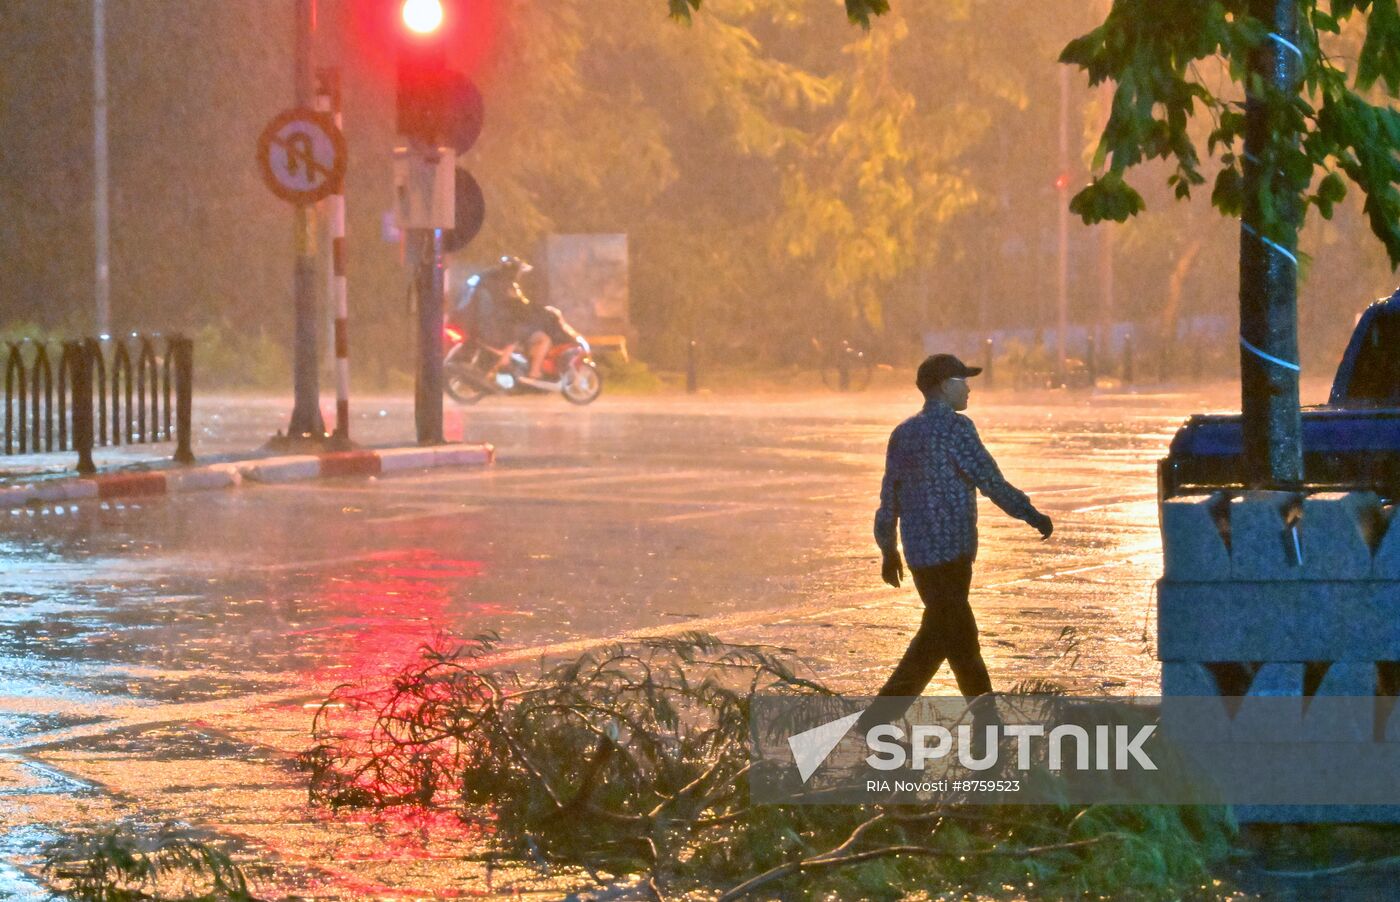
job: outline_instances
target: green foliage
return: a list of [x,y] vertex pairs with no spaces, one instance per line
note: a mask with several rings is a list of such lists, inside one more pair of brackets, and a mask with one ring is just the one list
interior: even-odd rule
[[[1110,80],[1116,83],[1111,112],[1094,160],[1101,173],[1073,199],[1071,208],[1088,223],[1123,220],[1143,208],[1142,198],[1122,179],[1127,170],[1154,158],[1172,163],[1168,184],[1181,199],[1206,182],[1202,152],[1187,126],[1204,112],[1215,124],[1205,141],[1205,155],[1219,163],[1211,201],[1225,215],[1240,216],[1256,202],[1259,215],[1250,217],[1266,236],[1288,245],[1305,209],[1296,211],[1293,199],[1300,196],[1326,219],[1346,194],[1342,174],[1362,190],[1372,231],[1385,245],[1393,266],[1400,265],[1400,165],[1393,149],[1400,140],[1400,111],[1367,98],[1379,87],[1392,99],[1400,86],[1400,17],[1394,0],[1302,0],[1298,1],[1301,96],[1295,96],[1249,78],[1249,57],[1284,44],[1270,35],[1270,25],[1250,15],[1248,0],[1116,0],[1104,23],[1064,47],[1060,60],[1084,69],[1092,86]],[[1257,192],[1245,197],[1245,102],[1214,89],[1197,66],[1217,62],[1228,74],[1228,82],[1259,99],[1266,141],[1257,163]],[[1344,58],[1327,53],[1326,36],[1349,36],[1348,21],[1365,17],[1365,34],[1351,76],[1340,66]]]
[[[859,24],[867,30],[870,26],[870,16],[887,13],[890,9],[888,0],[845,0],[847,15],[851,22]],[[670,15],[679,20],[689,22],[693,11],[699,11],[703,0],[668,0]]]
[[72,834],[49,845],[43,852],[45,876],[57,884],[68,898],[81,902],[257,902],[241,869],[222,851],[169,824],[151,837],[121,826],[95,834]]
[[616,355],[603,355],[599,361],[599,365],[604,375],[604,383],[609,393],[636,394],[652,393],[663,389],[665,385],[661,378],[643,362],[633,359],[625,362]]
[[644,875],[658,898],[668,889],[692,895],[740,881],[720,899],[777,895],[786,899],[897,899],[914,895],[1018,893],[1037,898],[1082,897],[1172,899],[1207,879],[1209,867],[1223,855],[1234,827],[1221,809],[1156,807],[769,806],[751,804],[744,782],[751,761],[749,711],[754,693],[828,693],[764,647],[728,645],[704,633],[615,644],[557,663],[542,663],[535,678],[488,667],[496,637],[427,647],[384,688],[344,686],[327,698],[313,724],[316,745],[303,755],[313,801],[338,807],[433,806],[487,822],[505,857],[561,860],[618,875]]
[[283,390],[290,382],[291,366],[287,342],[274,340],[264,329],[250,333],[225,325],[209,324],[194,334],[195,380],[200,387],[247,390]]

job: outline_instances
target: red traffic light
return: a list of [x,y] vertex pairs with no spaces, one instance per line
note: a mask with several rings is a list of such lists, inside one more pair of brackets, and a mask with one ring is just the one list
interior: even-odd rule
[[443,8],[440,0],[404,0],[402,8],[402,21],[409,30],[420,35],[431,35],[439,29],[443,22]]

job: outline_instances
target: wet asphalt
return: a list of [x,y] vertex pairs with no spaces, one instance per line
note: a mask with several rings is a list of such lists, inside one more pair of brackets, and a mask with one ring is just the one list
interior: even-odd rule
[[[309,744],[310,710],[326,691],[344,681],[381,679],[441,634],[499,633],[502,662],[521,664],[616,637],[704,629],[727,639],[783,645],[810,672],[843,691],[874,691],[918,622],[915,596],[881,586],[870,528],[889,429],[919,406],[911,390],[854,395],[608,398],[581,410],[548,397],[449,410],[448,438],[492,441],[499,450],[495,467],[269,486],[121,503],[92,501],[0,515],[0,898],[43,898],[39,885],[26,875],[38,844],[75,824],[180,821],[209,830],[264,864],[258,874],[268,892],[329,899],[428,896],[483,884],[480,868],[457,860],[463,838],[400,822],[351,823],[310,807],[290,757]],[[984,502],[974,598],[992,678],[1000,687],[1047,679],[1074,691],[1151,695],[1157,690],[1152,583],[1161,568],[1153,467],[1186,414],[1233,404],[1224,388],[1142,396],[974,396],[971,412],[1004,473],[1057,522],[1050,542]],[[279,401],[215,398],[201,403],[199,452],[207,454],[257,445],[279,422]],[[357,406],[356,437],[372,445],[411,435],[411,411],[404,399],[376,399]],[[491,891],[531,885],[539,874],[497,874]],[[930,692],[954,688],[941,673]]]

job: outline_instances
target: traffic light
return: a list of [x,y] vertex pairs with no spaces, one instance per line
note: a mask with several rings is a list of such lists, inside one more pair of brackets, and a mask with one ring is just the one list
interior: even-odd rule
[[433,147],[439,140],[442,129],[444,87],[450,75],[446,60],[446,30],[443,26],[444,11],[439,0],[403,0],[397,64],[397,131]]
[[402,9],[402,19],[405,26],[411,31],[420,35],[431,35],[438,31],[443,21],[443,9],[440,0],[405,0]]
[[462,154],[474,144],[482,129],[483,105],[480,94],[465,75],[448,67],[447,52],[454,26],[459,27],[460,4],[445,4],[440,0],[403,0],[397,64],[397,131],[430,147],[446,144]]

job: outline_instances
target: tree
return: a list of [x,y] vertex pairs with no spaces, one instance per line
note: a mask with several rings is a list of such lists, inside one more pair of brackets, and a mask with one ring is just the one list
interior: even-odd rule
[[[847,14],[851,21],[869,29],[871,16],[886,13],[890,9],[888,0],[845,0]],[[684,21],[690,21],[692,12],[701,8],[703,0],[668,0],[671,16]]]
[[[1112,112],[1100,140],[1096,160],[1100,173],[1071,203],[1086,223],[1125,220],[1144,208],[1142,197],[1124,180],[1125,172],[1149,159],[1164,159],[1175,165],[1168,181],[1180,199],[1205,182],[1202,157],[1218,162],[1211,201],[1223,214],[1240,217],[1241,376],[1247,470],[1253,484],[1296,485],[1303,480],[1298,389],[1296,292],[1299,256],[1296,237],[1309,206],[1328,219],[1347,190],[1343,175],[1362,190],[1372,231],[1385,244],[1393,267],[1400,263],[1400,163],[1392,149],[1400,138],[1400,113],[1364,97],[1379,86],[1392,98],[1400,86],[1400,15],[1395,0],[1116,0],[1104,23],[1066,46],[1060,61],[1084,68],[1091,83],[1116,82]],[[1363,17],[1366,31],[1352,74],[1328,50],[1351,20],[1357,27]],[[1228,97],[1199,74],[1199,61],[1218,62],[1231,89],[1243,89],[1244,98]],[[1203,111],[1215,120],[1203,153],[1187,127]]]

